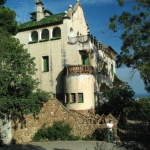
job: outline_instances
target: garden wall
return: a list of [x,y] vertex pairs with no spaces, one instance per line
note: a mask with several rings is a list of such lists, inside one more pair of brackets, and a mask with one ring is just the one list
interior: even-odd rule
[[113,117],[111,114],[107,116],[102,115],[104,116],[95,115],[94,112],[90,112],[89,114],[89,111],[85,112],[70,111],[56,99],[55,98],[51,98],[47,103],[45,103],[41,111],[37,116],[29,115],[24,116],[25,118],[25,122],[24,124],[20,123],[17,123],[17,128],[14,126],[16,125],[13,121],[12,124],[12,134],[13,140],[17,143],[21,143],[30,142],[35,133],[41,128],[43,124],[46,124],[46,126],[52,126],[54,122],[63,120],[71,125],[72,129],[72,133],[77,136],[84,137],[88,136],[87,135],[91,136],[96,129],[101,128],[106,128],[106,122],[108,122],[109,118],[110,120],[111,118],[116,126],[117,122]]

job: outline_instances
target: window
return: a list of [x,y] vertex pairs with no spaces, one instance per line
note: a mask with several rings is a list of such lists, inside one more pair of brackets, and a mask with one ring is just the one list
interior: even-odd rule
[[87,55],[81,55],[82,63],[82,65],[89,65],[89,59]]
[[112,76],[114,73],[114,69],[112,63],[111,65],[111,70]]
[[74,37],[74,33],[73,28],[70,28],[70,37]]
[[37,31],[33,31],[31,34],[31,41],[32,41],[35,42],[33,41],[37,42],[38,40],[38,32]]
[[75,100],[75,93],[71,93],[72,104],[73,103],[77,102]]
[[66,94],[66,99],[65,103],[69,103],[69,94]]
[[52,35],[52,39],[50,40],[60,39],[61,37],[61,31],[59,27],[57,27],[53,29]]
[[41,38],[43,40],[49,40],[49,30],[48,29],[44,29],[43,31],[42,29]]
[[83,103],[84,102],[83,97],[83,93],[78,93],[78,103]]
[[44,56],[43,59],[43,72],[48,72],[49,70],[49,60],[48,56]]

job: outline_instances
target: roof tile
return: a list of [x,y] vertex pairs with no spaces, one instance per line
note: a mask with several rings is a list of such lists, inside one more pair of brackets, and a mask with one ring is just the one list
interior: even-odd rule
[[63,19],[63,15],[64,17],[65,13],[59,13],[61,14],[57,14],[49,16],[48,16],[44,18],[39,21],[29,21],[19,25],[19,30],[23,30],[36,27],[40,26],[45,25],[56,23],[61,22]]

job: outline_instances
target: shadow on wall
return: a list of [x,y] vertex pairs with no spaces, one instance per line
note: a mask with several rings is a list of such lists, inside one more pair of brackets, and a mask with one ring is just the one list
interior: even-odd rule
[[13,145],[0,147],[0,150],[47,150],[39,146],[36,146],[28,144],[15,144],[17,145]]
[[64,91],[64,78],[63,78],[65,75],[65,69],[63,69],[58,75],[56,79],[57,83],[56,88],[56,97],[62,104],[64,99],[64,93],[63,95]]

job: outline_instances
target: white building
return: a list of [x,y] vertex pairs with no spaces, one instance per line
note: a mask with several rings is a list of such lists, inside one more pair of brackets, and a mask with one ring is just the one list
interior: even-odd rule
[[94,109],[96,102],[102,99],[101,95],[104,91],[106,86],[111,86],[114,78],[115,68],[115,62],[114,58],[117,53],[109,46],[105,46],[101,43],[94,37],[90,34],[88,25],[85,18],[82,6],[79,2],[79,0],[77,0],[75,6],[69,5],[69,10],[59,14],[54,14],[48,10],[43,9],[43,4],[40,0],[36,0],[36,12],[31,12],[31,20],[25,23],[21,24],[19,28],[19,32],[16,36],[22,44],[25,44],[25,48],[27,48],[32,57],[36,57],[35,58],[36,67],[38,70],[34,78],[38,78],[40,82],[39,87],[40,88],[46,91],[52,92],[56,97],[59,100],[69,109],[79,110],[83,110]]

